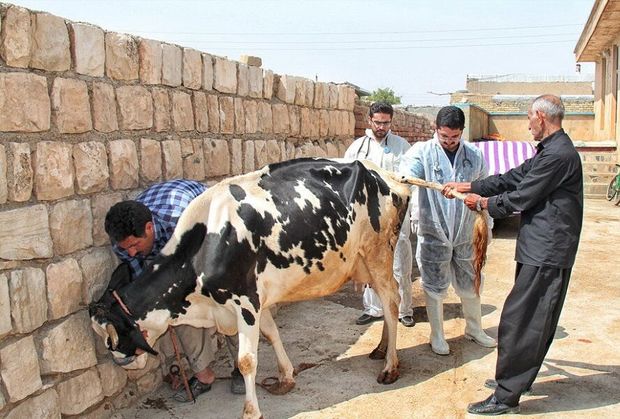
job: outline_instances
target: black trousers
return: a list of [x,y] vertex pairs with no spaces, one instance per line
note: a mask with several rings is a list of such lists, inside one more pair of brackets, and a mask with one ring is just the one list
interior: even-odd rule
[[498,401],[510,406],[517,406],[522,393],[532,385],[553,339],[566,294],[572,268],[540,267],[517,263],[514,285],[504,304],[498,330],[498,356],[496,368],[496,380],[498,384],[495,394]]

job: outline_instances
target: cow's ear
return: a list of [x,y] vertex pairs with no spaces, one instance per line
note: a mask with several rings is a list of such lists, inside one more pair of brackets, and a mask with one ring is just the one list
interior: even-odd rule
[[130,333],[130,337],[136,345],[139,348],[153,355],[157,356],[158,352],[153,349],[146,341],[141,331],[137,328],[133,328]]
[[115,269],[111,276],[108,286],[108,290],[117,290],[121,288],[127,284],[131,282],[132,276],[132,272],[129,263],[123,262]]

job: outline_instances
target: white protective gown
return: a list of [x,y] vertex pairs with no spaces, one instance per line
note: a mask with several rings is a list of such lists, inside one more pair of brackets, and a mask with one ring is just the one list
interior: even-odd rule
[[[345,153],[344,159],[357,160],[370,160],[384,169],[398,173],[402,157],[410,148],[409,142],[389,131],[385,138],[380,143],[376,140],[371,129],[367,129],[364,136],[357,139],[351,144]],[[395,278],[399,284],[399,290],[401,301],[399,308],[399,318],[413,315],[411,278],[413,258],[409,238],[411,230],[409,216],[413,200],[411,200],[409,209],[406,214],[395,249],[393,270]],[[364,313],[376,317],[383,316],[383,311],[381,302],[378,296],[370,287],[366,286],[363,294]]]
[[[467,208],[461,199],[447,199],[438,191],[428,188],[419,188],[418,194],[419,216],[417,233],[418,239],[416,257],[421,274],[422,282],[425,291],[444,296],[451,282],[460,297],[471,298],[476,295],[473,286],[473,226],[476,214]],[[452,181],[461,182],[468,182],[487,177],[488,173],[487,165],[479,149],[462,140],[456,153],[453,168],[436,135],[430,141],[416,143],[406,154],[400,166],[400,173],[407,175],[442,184]],[[492,219],[488,217],[489,231],[492,226]]]

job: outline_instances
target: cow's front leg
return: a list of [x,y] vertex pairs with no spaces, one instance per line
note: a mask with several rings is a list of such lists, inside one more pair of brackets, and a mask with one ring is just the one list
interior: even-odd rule
[[276,354],[280,376],[278,383],[268,388],[269,393],[281,395],[288,393],[295,385],[295,381],[293,376],[294,372],[293,366],[284,349],[277,327],[269,309],[263,309],[261,314],[260,329],[263,334],[270,342]]
[[246,391],[244,408],[243,413],[243,419],[257,419],[262,417],[258,404],[255,381],[257,368],[257,354],[259,335],[259,327],[260,311],[252,313],[244,307],[245,313],[243,316],[240,309],[237,315],[237,320],[239,336],[239,342],[238,365],[240,371],[244,378]]

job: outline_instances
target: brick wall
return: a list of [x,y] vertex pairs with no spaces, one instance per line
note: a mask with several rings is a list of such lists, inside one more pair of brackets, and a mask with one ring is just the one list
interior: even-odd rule
[[[395,109],[391,130],[396,134],[406,139],[409,143],[413,143],[417,141],[427,140],[433,137],[433,133],[432,122],[426,116],[405,111],[399,109]],[[369,128],[368,121],[368,113],[369,105],[363,103],[357,102],[354,107],[355,123],[355,138],[363,136],[366,129]]]
[[12,418],[67,415],[108,416],[114,409],[126,406],[162,383],[157,357],[150,357],[148,369],[127,372],[113,364],[98,338],[94,339],[86,306],[103,293],[116,262],[102,226],[108,207],[121,200],[131,198],[153,182],[182,177],[208,182],[252,171],[268,163],[303,156],[341,156],[354,137],[354,88],[286,75],[179,46],[106,31],[101,28],[6,4],[0,6],[0,416]]

